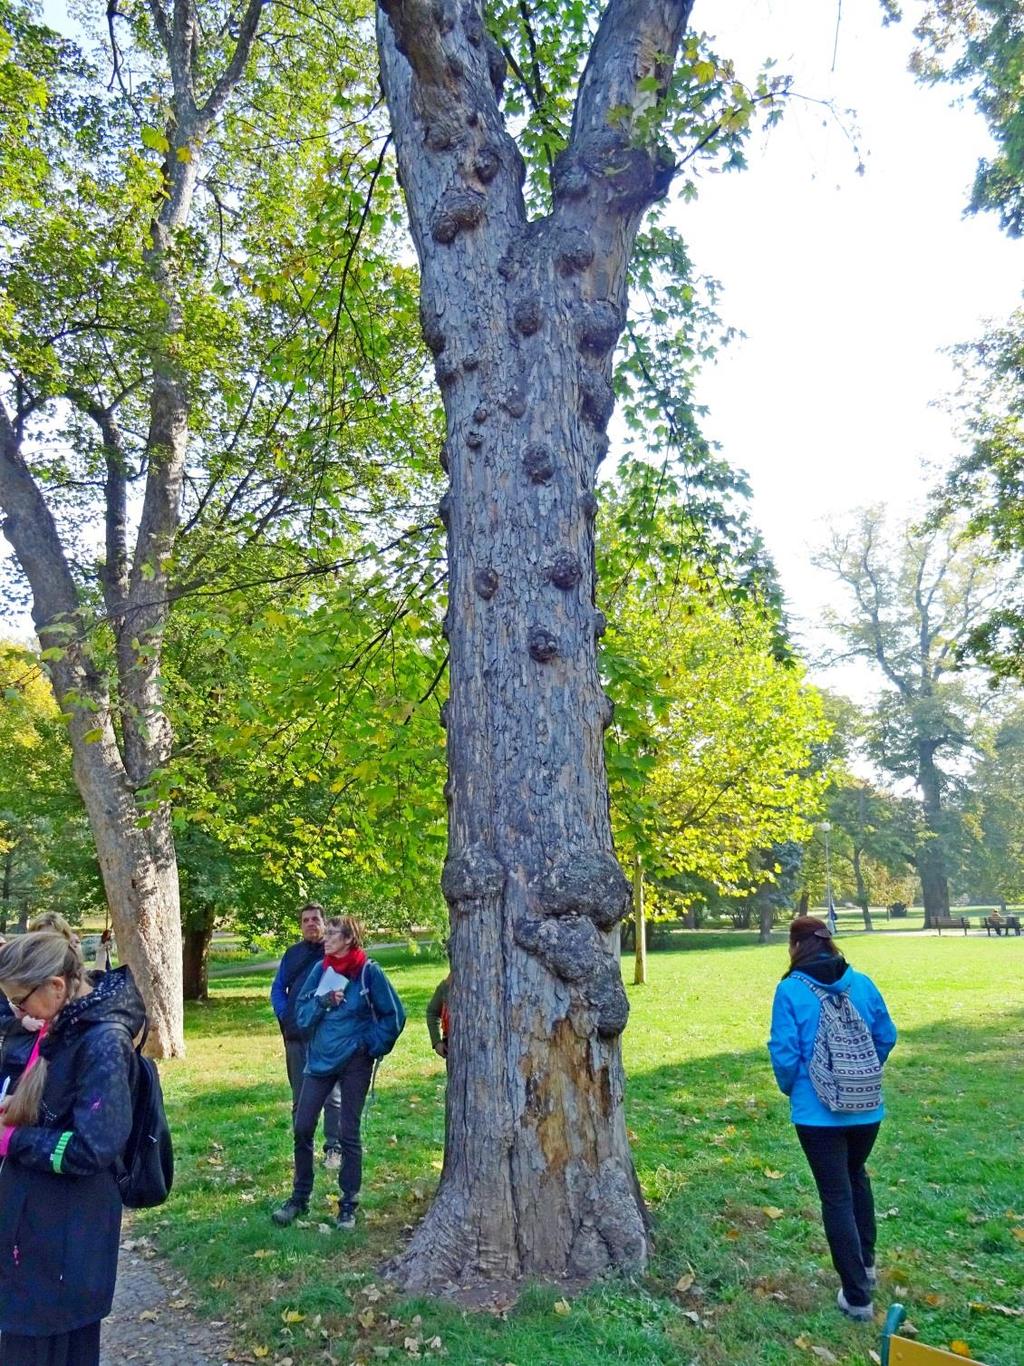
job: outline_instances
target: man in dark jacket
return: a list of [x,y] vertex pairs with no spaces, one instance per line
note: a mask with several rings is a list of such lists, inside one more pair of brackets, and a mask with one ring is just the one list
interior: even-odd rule
[[[292,1114],[293,1122],[303,1082],[303,1076],[306,1060],[306,1043],[294,1017],[298,994],[312,967],[323,958],[325,921],[323,907],[316,903],[308,903],[299,910],[302,939],[287,949],[281,961],[271,987],[270,999],[280,1026],[284,1043],[287,1074],[292,1093]],[[336,1085],[329,1095],[324,1105],[325,1167],[330,1170],[339,1170],[341,1161],[340,1131],[341,1123],[341,1097]]]

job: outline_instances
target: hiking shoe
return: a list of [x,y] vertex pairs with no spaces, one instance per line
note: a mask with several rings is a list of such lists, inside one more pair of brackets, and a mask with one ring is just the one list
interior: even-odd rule
[[271,1215],[272,1221],[280,1227],[286,1227],[291,1225],[297,1217],[308,1212],[308,1205],[304,1202],[300,1202],[290,1198],[280,1207],[274,1210]]
[[877,1267],[873,1264],[864,1266],[865,1272],[868,1285],[873,1289],[877,1286],[878,1280]]
[[356,1204],[345,1202],[340,1205],[339,1212],[336,1221],[336,1225],[339,1229],[350,1230],[355,1228],[356,1224]]
[[872,1322],[874,1314],[873,1303],[862,1306],[853,1306],[848,1303],[841,1287],[837,1297],[837,1303],[839,1310],[849,1318],[862,1322]]
[[339,1171],[341,1167],[341,1151],[337,1148],[328,1148],[325,1152],[323,1160],[323,1166],[326,1171]]

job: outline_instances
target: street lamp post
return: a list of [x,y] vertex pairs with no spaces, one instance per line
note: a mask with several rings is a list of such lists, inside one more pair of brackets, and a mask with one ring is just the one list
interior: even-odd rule
[[830,849],[829,836],[832,828],[830,822],[824,821],[820,823],[819,828],[824,837],[826,869],[826,919],[832,932],[835,928],[835,919],[832,898],[830,864]]

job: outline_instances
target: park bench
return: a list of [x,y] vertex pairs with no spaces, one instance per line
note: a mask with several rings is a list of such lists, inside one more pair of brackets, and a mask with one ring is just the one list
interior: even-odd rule
[[1000,919],[998,925],[992,923],[989,918],[985,917],[982,923],[986,931],[986,935],[990,937],[994,930],[999,938],[1000,934],[1008,938],[1011,931],[1017,936],[1021,936],[1021,923],[1019,915],[1006,915]]
[[950,916],[940,916],[935,919],[933,923],[941,936],[942,929],[962,929],[965,936],[969,928],[969,919],[965,916]]
[[881,1366],[939,1366],[943,1363],[957,1362],[962,1364],[966,1358],[943,1349],[931,1347],[897,1335],[897,1331],[906,1316],[903,1306],[895,1302],[889,1309],[884,1326],[881,1347]]

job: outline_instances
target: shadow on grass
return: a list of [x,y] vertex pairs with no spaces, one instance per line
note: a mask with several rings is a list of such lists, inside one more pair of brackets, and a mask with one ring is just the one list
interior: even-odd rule
[[[445,1336],[450,1362],[526,1360],[583,1364],[599,1353],[615,1361],[787,1362],[794,1336],[804,1330],[837,1348],[862,1346],[862,1330],[835,1321],[832,1280],[812,1183],[762,1047],[632,1068],[626,1109],[638,1171],[654,1215],[655,1254],[649,1275],[640,1286],[601,1285],[575,1303],[570,1323],[551,1314],[555,1293],[530,1292],[507,1322],[465,1320],[443,1305],[389,1303],[388,1313],[406,1332],[418,1312],[424,1328]],[[402,982],[413,1033],[382,1066],[376,1101],[363,1120],[366,1155],[362,1227],[343,1241],[330,1225],[334,1181],[318,1168],[314,1205],[305,1227],[274,1229],[268,1212],[288,1190],[290,1171],[289,1095],[263,980],[259,991],[189,1010],[189,1031],[202,1067],[167,1073],[168,1104],[180,1159],[178,1184],[170,1204],[146,1217],[165,1249],[186,1269],[208,1312],[239,1323],[239,1341],[273,1345],[301,1366],[321,1358],[324,1342],[297,1325],[286,1335],[287,1312],[320,1317],[334,1353],[345,1359],[391,1342],[379,1327],[359,1327],[351,1311],[366,1311],[358,1288],[401,1243],[428,1205],[437,1179],[443,1143],[444,1072],[415,1033],[430,989]],[[1024,1009],[979,1024],[947,1019],[904,1031],[886,1075],[889,1110],[872,1166],[880,1221],[884,1303],[899,1284],[925,1340],[939,1343],[966,1336],[980,1359],[1009,1366],[1020,1327],[994,1314],[973,1314],[969,1302],[1018,1302],[1020,1225],[1009,1217],[1020,1198],[1018,1139],[1024,1119],[1024,1088],[1013,1078],[1024,1052]],[[675,1290],[679,1277],[695,1275],[691,1291]]]

